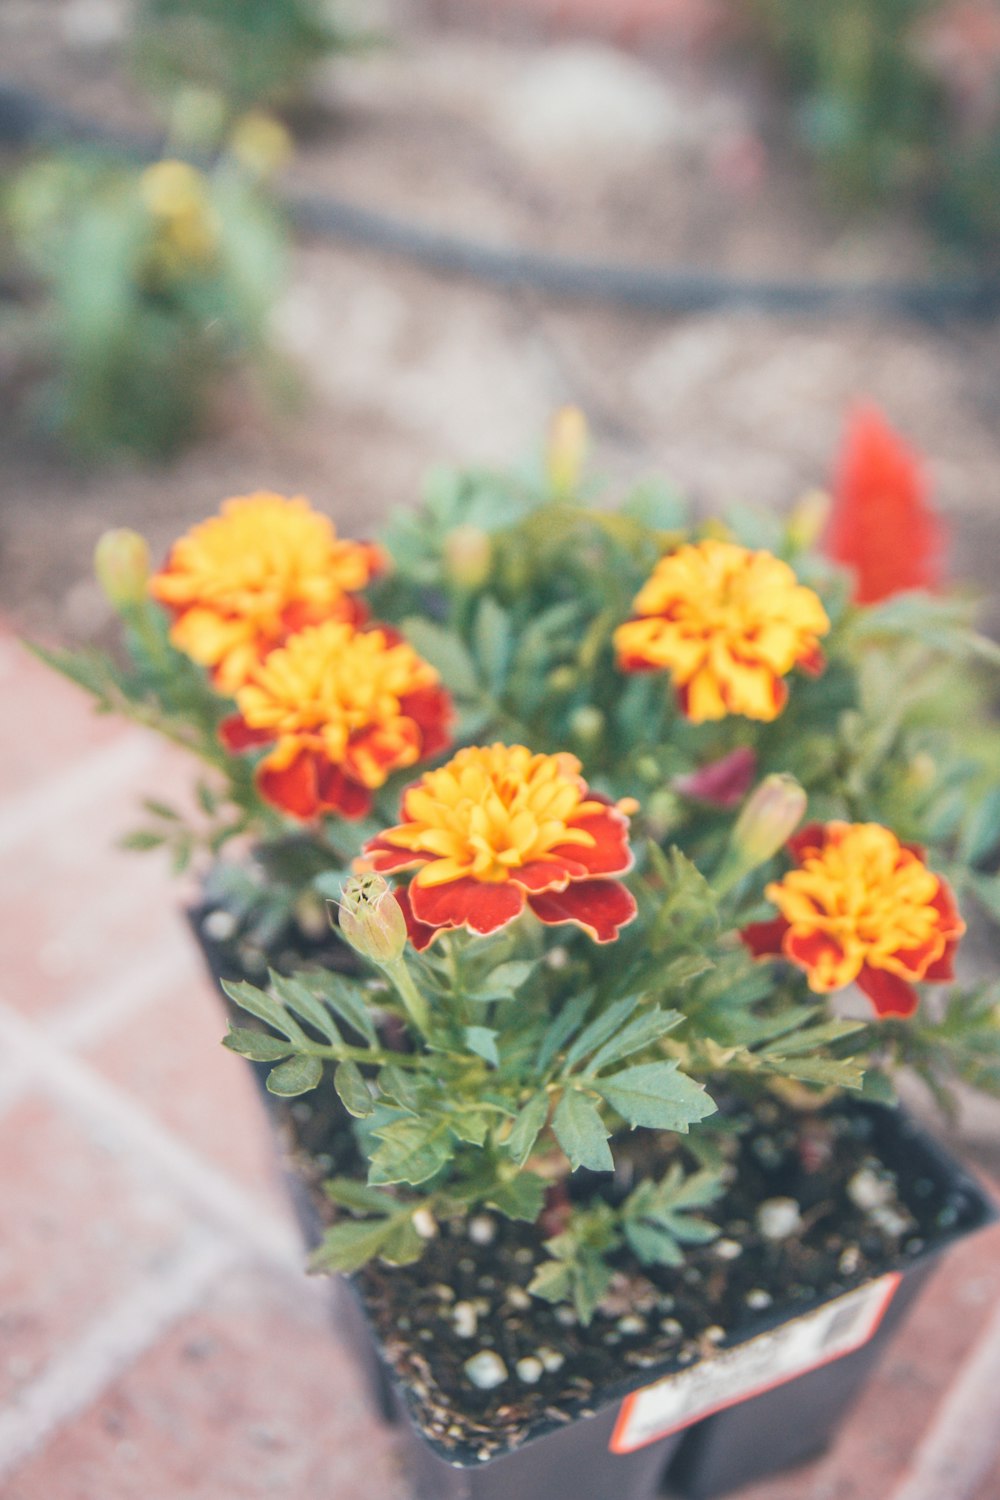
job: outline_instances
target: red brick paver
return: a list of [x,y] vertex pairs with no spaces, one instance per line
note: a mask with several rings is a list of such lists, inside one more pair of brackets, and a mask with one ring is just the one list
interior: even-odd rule
[[[0,1495],[17,1500],[405,1500],[392,1434],[377,1425],[350,1360],[328,1325],[322,1287],[303,1277],[298,1239],[276,1184],[274,1160],[255,1091],[241,1061],[214,1044],[222,1028],[217,1003],[191,954],[176,888],[156,856],[130,856],[111,847],[112,835],[129,826],[138,794],[183,795],[185,763],[136,730],[90,719],[80,694],[32,661],[0,629],[0,672],[24,709],[0,726],[0,1300]],[[997,1392],[1000,1385],[1000,1230],[994,1228],[954,1251],[918,1305],[829,1455],[813,1465],[742,1492],[746,1500],[999,1500]]]

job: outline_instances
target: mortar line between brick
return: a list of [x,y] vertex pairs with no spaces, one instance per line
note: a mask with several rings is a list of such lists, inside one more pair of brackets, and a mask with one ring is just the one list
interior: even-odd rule
[[971,1500],[1000,1451],[1000,1428],[997,1424],[997,1394],[1000,1389],[1000,1308],[995,1310],[987,1328],[954,1380],[931,1425],[914,1454],[902,1480],[886,1500]]
[[43,827],[72,815],[79,806],[118,792],[122,779],[130,776],[152,761],[157,750],[156,741],[139,731],[127,731],[109,746],[93,753],[71,769],[61,767],[39,785],[20,796],[0,804],[0,853],[7,852],[27,837],[36,835]]
[[[118,1025],[126,1022],[162,996],[175,984],[189,982],[193,985],[199,984],[200,976],[190,951],[178,932],[172,932],[151,950],[145,951],[138,962],[117,973],[109,982],[94,986],[42,1019],[41,1026],[44,1035],[71,1049],[86,1048],[101,1040]],[[220,1037],[224,1027],[220,1016]]]
[[62,1050],[16,1013],[0,1005],[0,1041],[21,1069],[29,1074],[35,1087],[50,1093],[59,1102],[86,1115],[112,1131],[117,1141],[146,1171],[153,1163],[214,1223],[225,1228],[240,1243],[285,1270],[301,1271],[303,1258],[300,1238],[287,1220],[276,1220],[270,1205],[256,1199],[163,1128],[123,1092],[80,1059]]
[[0,1478],[4,1477],[46,1442],[61,1425],[88,1407],[103,1391],[185,1314],[197,1306],[212,1283],[239,1259],[236,1246],[203,1233],[172,1263],[101,1314],[80,1337],[0,1412]]

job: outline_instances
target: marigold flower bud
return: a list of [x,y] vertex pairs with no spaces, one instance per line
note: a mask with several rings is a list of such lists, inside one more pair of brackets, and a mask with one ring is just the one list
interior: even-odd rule
[[827,527],[832,507],[831,497],[824,491],[817,489],[808,492],[800,498],[788,517],[786,534],[789,543],[795,552],[807,551],[816,546]]
[[143,536],[130,529],[120,528],[107,531],[99,538],[94,555],[94,567],[97,581],[104,595],[116,610],[123,610],[142,603],[146,596],[147,584],[150,574],[150,556],[148,544]]
[[583,746],[591,747],[603,737],[606,726],[605,716],[599,708],[589,704],[583,704],[576,708],[571,715],[569,725],[574,741]]
[[782,848],[800,823],[807,806],[807,794],[792,776],[781,773],[767,776],[755,789],[742,808],[731,835],[731,850],[741,867],[747,872],[766,862]]
[[488,533],[473,525],[462,525],[457,527],[446,536],[443,547],[446,570],[450,581],[458,587],[471,591],[482,587],[490,576],[493,560],[493,545]]
[[233,155],[243,167],[256,176],[266,178],[284,167],[292,158],[293,146],[289,132],[278,120],[263,111],[253,110],[242,117],[233,129],[229,144]]
[[546,453],[546,473],[549,485],[554,494],[562,498],[572,495],[578,488],[588,448],[588,426],[583,412],[575,406],[565,406],[556,411],[551,422]]
[[344,939],[361,955],[380,965],[390,965],[399,961],[407,941],[407,930],[404,916],[388,882],[378,874],[369,873],[349,877],[344,884],[339,905],[339,926]]

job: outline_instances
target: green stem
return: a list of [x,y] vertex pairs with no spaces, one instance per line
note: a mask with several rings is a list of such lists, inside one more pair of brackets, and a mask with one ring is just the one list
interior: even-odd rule
[[422,1059],[414,1054],[392,1052],[388,1053],[380,1050],[347,1046],[327,1046],[310,1043],[306,1046],[297,1043],[297,1050],[308,1055],[327,1058],[337,1061],[350,1061],[381,1065],[395,1065],[414,1068],[421,1066]]
[[426,999],[419,990],[403,959],[399,958],[390,964],[380,965],[402,999],[408,1015],[416,1029],[425,1037],[429,1036],[431,1027],[430,1012]]

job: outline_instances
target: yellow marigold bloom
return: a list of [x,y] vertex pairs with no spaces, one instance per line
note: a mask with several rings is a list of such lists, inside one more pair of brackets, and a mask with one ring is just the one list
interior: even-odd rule
[[217,225],[203,174],[187,162],[168,159],[153,164],[142,173],[139,186],[143,202],[155,223],[157,238],[155,257],[159,269],[174,274],[189,265],[200,266],[213,257],[217,244]]
[[363,816],[371,806],[371,791],[383,785],[388,775],[446,747],[452,705],[435,672],[396,632],[384,627],[360,630],[345,621],[329,621],[294,634],[285,646],[272,651],[236,694],[239,713],[222,726],[223,741],[232,751],[271,743],[275,746],[258,767],[258,786],[265,799],[302,820],[335,810],[349,818]]
[[667,670],[671,675],[683,713],[695,722],[720,719],[731,713],[765,721],[777,718],[787,699],[786,675],[796,666],[816,674],[824,664],[817,639],[829,630],[829,621],[818,595],[798,582],[790,566],[770,553],[711,538],[696,544],[686,544],[660,561],[634,602],[637,617],[619,626],[614,637],[620,667],[627,672]]
[[823,994],[856,983],[872,1002],[878,1015],[911,1016],[918,1003],[912,982],[951,980],[953,953],[965,928],[947,884],[927,867],[920,847],[901,843],[890,830],[878,824],[832,823],[808,825],[788,843],[797,867],[765,889],[768,898],[782,914],[776,920],[747,926],[741,936],[755,956],[782,955],[806,971],[810,989]]
[[592,794],[580,774],[580,762],[570,754],[534,754],[524,746],[499,744],[461,749],[447,765],[427,773],[403,795],[403,822],[367,844],[370,867],[385,872],[417,866],[409,891],[397,893],[416,946],[425,947],[440,929],[464,926],[485,934],[505,925],[529,906],[545,923],[576,922],[603,943],[615,938],[619,928],[636,914],[631,893],[607,876],[624,874],[631,866],[626,810]]
[[294,631],[333,617],[358,622],[364,618],[364,606],[351,595],[365,587],[384,560],[375,546],[338,538],[332,522],[301,497],[289,499],[275,493],[261,492],[225,501],[220,514],[201,523],[174,544],[163,570],[151,579],[150,593],[173,612],[172,644],[211,671],[218,691],[231,696],[245,682],[269,650],[283,643]]

